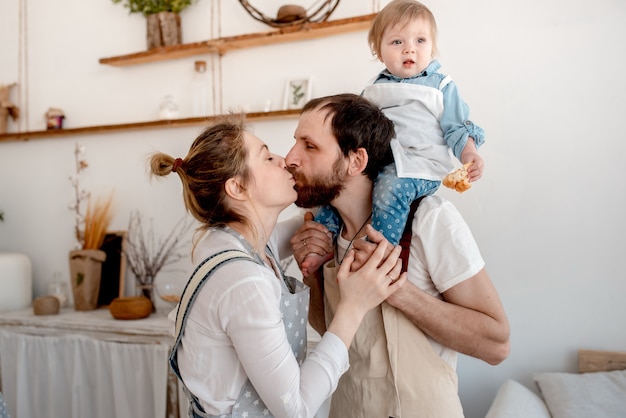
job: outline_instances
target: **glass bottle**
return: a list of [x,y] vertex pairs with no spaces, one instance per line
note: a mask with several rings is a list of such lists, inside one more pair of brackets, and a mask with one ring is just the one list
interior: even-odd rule
[[49,295],[55,296],[59,299],[60,307],[62,308],[67,306],[68,292],[68,284],[64,281],[60,272],[54,272],[53,277],[49,283],[48,287],[48,291]]
[[176,119],[178,116],[178,107],[175,101],[173,96],[168,94],[163,99],[160,105],[159,110],[159,119],[163,120],[170,119]]
[[192,117],[202,117],[208,115],[207,94],[208,86],[206,61],[195,61],[194,66],[194,72],[192,80]]

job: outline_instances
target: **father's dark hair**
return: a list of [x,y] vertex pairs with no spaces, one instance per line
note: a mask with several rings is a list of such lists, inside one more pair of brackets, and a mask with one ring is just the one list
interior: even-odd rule
[[338,142],[340,148],[345,156],[359,148],[364,148],[368,155],[368,163],[364,172],[373,182],[384,166],[394,162],[390,147],[390,141],[395,135],[393,122],[387,118],[379,108],[365,98],[355,94],[339,94],[313,99],[304,105],[302,113],[315,110],[327,111],[326,118],[332,118],[331,123],[332,131]]

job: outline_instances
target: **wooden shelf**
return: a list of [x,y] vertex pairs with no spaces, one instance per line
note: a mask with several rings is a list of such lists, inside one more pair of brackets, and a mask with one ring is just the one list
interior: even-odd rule
[[[368,29],[376,13],[324,22],[311,23],[289,26],[267,32],[225,37],[204,41],[154,49],[131,54],[99,59],[100,64],[115,66],[127,66],[175,59],[204,54],[217,54],[222,55],[229,51],[276,44],[320,38]],[[17,141],[25,141],[37,139],[99,134],[126,131],[194,126],[201,126],[206,123],[217,118],[218,116],[150,121],[143,122],[52,130],[0,134],[0,142]],[[297,118],[301,110],[281,110],[283,111],[247,113],[246,117],[248,121],[262,121],[291,118]]]
[[158,48],[131,54],[100,59],[99,63],[114,66],[127,66],[181,58],[197,55],[216,53],[222,55],[229,51],[234,50],[324,37],[368,29],[376,14],[372,14],[331,21],[290,26],[267,32],[241,35],[173,46]]
[[[154,129],[187,127],[192,126],[201,126],[221,116],[219,115],[215,116],[162,120],[110,125],[93,126],[55,130],[35,131],[28,132],[0,134],[0,142],[19,141],[25,141],[37,139],[65,137],[71,136],[101,134],[115,132]],[[246,120],[250,122],[266,121],[282,119],[294,119],[298,117],[300,113],[300,109],[266,112],[252,112],[246,114]]]

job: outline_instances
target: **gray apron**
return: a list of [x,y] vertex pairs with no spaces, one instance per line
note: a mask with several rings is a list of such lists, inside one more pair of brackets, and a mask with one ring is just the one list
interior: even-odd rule
[[[309,287],[292,277],[285,276],[268,246],[266,249],[274,264],[274,268],[279,270],[281,277],[281,293],[280,308],[288,342],[300,366],[306,357],[307,341],[307,314],[309,307]],[[184,327],[192,305],[201,287],[218,267],[230,261],[245,259],[264,265],[258,256],[241,236],[229,228],[224,228],[229,232],[238,237],[250,253],[237,250],[226,250],[209,257],[197,267],[183,292],[178,308],[176,319],[176,339],[169,357],[170,366],[184,385],[179,371],[177,359],[177,350],[183,335]],[[207,414],[202,407],[197,397],[184,386],[184,391],[189,399],[189,417],[198,418],[272,418],[271,414],[248,379],[243,386],[230,414],[212,415]]]

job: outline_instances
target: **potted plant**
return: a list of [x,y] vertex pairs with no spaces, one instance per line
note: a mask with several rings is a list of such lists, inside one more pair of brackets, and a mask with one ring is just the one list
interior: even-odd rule
[[166,46],[176,45],[182,43],[180,12],[197,0],[111,0],[115,3],[122,3],[124,7],[128,8],[130,13],[141,13],[147,18],[147,45],[148,49]]

